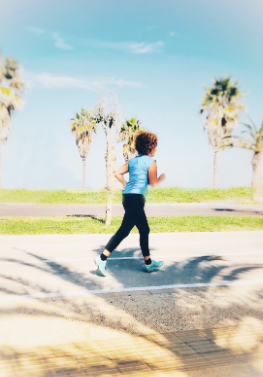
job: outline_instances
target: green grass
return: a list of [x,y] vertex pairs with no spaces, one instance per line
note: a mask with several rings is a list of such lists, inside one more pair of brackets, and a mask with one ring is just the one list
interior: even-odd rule
[[200,202],[213,201],[235,199],[250,199],[252,195],[252,187],[238,187],[226,189],[210,189],[206,188],[202,189],[187,189],[174,187],[172,188],[160,188],[149,190],[147,201],[152,203],[173,202],[183,203]]
[[[102,233],[106,234],[115,232],[121,224],[122,217],[114,217],[110,226],[105,227],[104,219],[100,218],[80,217],[54,217],[50,218],[8,217],[2,217],[0,220],[0,235],[45,234],[98,234]],[[227,217],[215,216],[183,216],[181,217],[152,217],[148,218],[150,227],[152,233],[173,232],[191,232],[218,231],[263,230],[263,218],[259,216],[247,217],[231,216]],[[137,232],[135,227],[132,232]]]
[[[26,203],[49,204],[105,204],[107,194],[106,190],[99,190],[95,191],[87,190],[83,191],[75,190],[30,190],[21,189],[17,190],[0,190],[0,203]],[[174,187],[172,188],[160,188],[150,189],[147,198],[147,202],[152,203],[174,202],[180,203],[201,202],[223,200],[235,199],[247,201],[251,199],[252,193],[252,187],[240,187],[225,189],[187,189]],[[119,190],[113,194],[113,203],[121,203],[122,192]]]

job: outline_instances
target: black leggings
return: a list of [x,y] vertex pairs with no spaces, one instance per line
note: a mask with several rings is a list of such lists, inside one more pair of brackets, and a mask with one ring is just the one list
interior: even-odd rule
[[123,202],[122,202],[125,212],[121,225],[117,232],[112,237],[104,248],[111,252],[120,244],[123,239],[127,237],[134,226],[138,228],[140,235],[140,244],[143,256],[145,257],[149,256],[149,252],[148,237],[150,231],[147,220],[144,210],[145,199],[143,195],[139,194],[123,194]]

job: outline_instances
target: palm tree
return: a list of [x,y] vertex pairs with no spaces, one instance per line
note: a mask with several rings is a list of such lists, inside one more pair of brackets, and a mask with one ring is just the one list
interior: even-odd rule
[[137,155],[137,152],[135,148],[135,143],[136,135],[137,135],[139,131],[145,131],[145,129],[144,128],[140,128],[140,124],[141,122],[135,118],[131,118],[130,120],[126,120],[126,121],[127,122],[122,124],[119,132],[119,141],[126,141],[126,144],[123,145],[123,156],[126,162],[133,157]]
[[106,166],[106,187],[107,193],[106,214],[106,218],[105,225],[111,225],[112,209],[112,198],[113,192],[116,188],[116,180],[114,176],[115,169],[116,165],[116,160],[115,143],[119,136],[120,124],[120,119],[122,116],[120,109],[116,101],[111,93],[105,93],[99,100],[94,110],[94,115],[97,124],[101,124],[106,136],[106,152],[105,156]]
[[73,122],[71,125],[71,131],[75,134],[76,138],[76,142],[82,162],[83,169],[82,178],[82,188],[85,189],[85,180],[86,160],[90,147],[92,139],[92,132],[96,133],[97,129],[97,124],[93,116],[92,112],[85,109],[81,109],[80,113],[75,112],[75,117],[71,119]]
[[208,134],[209,143],[211,144],[214,149],[213,178],[213,187],[215,188],[217,185],[218,161],[219,157],[219,151],[217,147],[220,145],[223,137],[231,135],[233,129],[238,123],[240,112],[244,107],[241,101],[242,95],[238,87],[238,82],[232,82],[228,76],[224,78],[214,80],[214,86],[205,88],[205,94],[200,111],[201,113],[206,112],[207,115],[205,120],[204,127]]
[[21,94],[23,94],[26,87],[25,83],[22,80],[19,76],[18,72],[20,67],[15,59],[7,58],[3,59],[1,54],[0,57],[0,188],[2,188],[1,177],[1,146],[7,142],[8,136],[11,130],[11,116],[14,111],[19,109],[23,106],[23,102],[21,98]]
[[248,133],[252,139],[252,141],[247,140],[234,135],[225,137],[222,144],[219,148],[231,147],[235,147],[247,149],[253,151],[253,156],[251,161],[253,174],[252,175],[252,186],[254,190],[253,195],[253,201],[261,201],[263,193],[262,177],[263,155],[263,121],[259,130],[251,119],[251,124],[243,124],[247,129],[241,132],[244,133]]

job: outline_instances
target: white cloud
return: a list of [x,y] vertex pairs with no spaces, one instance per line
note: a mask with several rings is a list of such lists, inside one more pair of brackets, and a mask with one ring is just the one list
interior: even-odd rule
[[128,46],[131,52],[140,54],[156,52],[160,51],[160,50],[164,45],[164,43],[160,41],[155,43],[150,43],[148,44],[144,42],[140,43],[133,43]]
[[169,34],[172,38],[173,36],[174,38],[175,34],[174,32],[170,32]]
[[65,42],[63,38],[60,37],[58,33],[53,33],[53,38],[55,41],[55,46],[60,49],[67,50],[72,50],[73,48],[73,47]]
[[45,31],[43,29],[32,27],[27,28],[28,31],[33,32],[39,34],[43,34]]
[[143,43],[135,44],[131,46],[130,45],[131,51],[131,52],[136,53],[142,54],[147,53],[156,52],[160,51],[160,50],[163,46],[164,45],[163,42],[159,41],[159,42],[149,44]]
[[36,74],[27,72],[27,79],[31,82],[31,86],[39,85],[43,87],[52,89],[71,88],[75,88],[84,89],[92,91],[96,91],[98,90],[112,85],[121,87],[124,86],[139,88],[142,87],[142,84],[138,82],[129,81],[116,78],[112,77],[84,77],[60,76],[53,75],[48,73],[44,73]]
[[159,52],[165,44],[161,41],[150,43],[142,42],[138,43],[134,42],[113,42],[95,41],[89,40],[91,41],[85,41],[84,44],[89,47],[103,49],[103,48],[107,49],[120,50],[129,52],[137,54],[144,54],[148,53]]

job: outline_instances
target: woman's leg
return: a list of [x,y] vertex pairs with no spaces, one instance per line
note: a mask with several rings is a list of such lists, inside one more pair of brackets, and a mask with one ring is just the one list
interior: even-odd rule
[[148,241],[148,236],[150,231],[147,220],[144,210],[144,199],[141,195],[133,194],[125,194],[129,197],[124,198],[123,204],[125,211],[122,223],[120,227],[117,232],[113,235],[107,244],[102,254],[95,259],[95,262],[97,265],[101,274],[106,277],[106,264],[107,258],[110,254],[130,232],[135,225],[138,229],[140,233],[140,244],[146,265],[146,269],[149,273],[153,270],[162,266],[164,262],[156,262],[151,260],[150,257]]
[[107,258],[113,250],[116,249],[123,239],[127,237],[132,229],[136,224],[139,218],[143,214],[144,199],[142,195],[134,194],[126,194],[123,198],[123,205],[125,212],[121,225],[117,232],[114,234],[105,247],[103,253]]
[[134,226],[135,226],[138,214],[137,215],[135,211],[132,211],[126,210],[121,225],[117,232],[113,235],[105,247],[104,251],[108,251],[108,255],[120,244],[123,239],[127,237]]
[[136,212],[131,210],[126,210],[123,219],[122,223],[120,227],[117,232],[113,235],[105,247],[104,250],[100,256],[99,255],[94,259],[95,263],[98,267],[98,270],[101,275],[106,276],[106,265],[107,259],[110,254],[120,243],[125,237],[127,237],[131,230],[134,226],[136,222],[137,218]]
[[150,230],[146,216],[144,210],[143,211],[143,212],[136,223],[136,227],[138,228],[140,235],[140,244],[145,263],[146,270],[147,272],[151,272],[163,266],[164,262],[162,261],[157,262],[151,259],[149,249],[149,236]]
[[135,224],[139,231],[140,235],[140,244],[143,256],[145,260],[148,260],[150,258],[149,245],[149,236],[150,230],[145,212],[143,210],[136,223],[137,224]]

